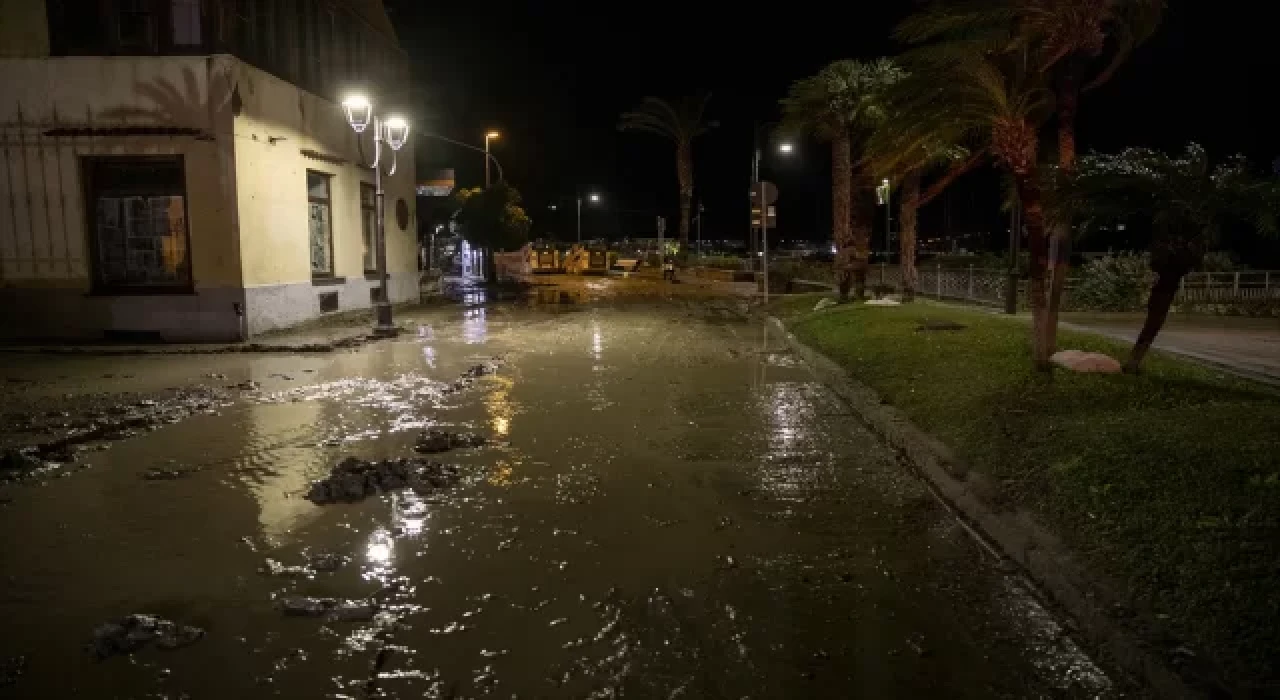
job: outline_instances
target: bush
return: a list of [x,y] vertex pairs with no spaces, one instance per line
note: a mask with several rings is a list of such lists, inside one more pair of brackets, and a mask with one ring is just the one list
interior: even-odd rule
[[1155,275],[1150,271],[1148,257],[1144,254],[1107,255],[1091,261],[1082,269],[1080,277],[1071,294],[1071,306],[1076,309],[1099,311],[1135,311],[1144,309]]

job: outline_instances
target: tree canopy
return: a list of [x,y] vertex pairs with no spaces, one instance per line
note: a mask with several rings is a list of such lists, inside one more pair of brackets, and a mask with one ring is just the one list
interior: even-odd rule
[[494,250],[513,250],[525,244],[528,240],[531,221],[521,206],[521,194],[503,181],[489,188],[460,189],[453,195],[459,206],[454,218],[465,238],[476,247]]

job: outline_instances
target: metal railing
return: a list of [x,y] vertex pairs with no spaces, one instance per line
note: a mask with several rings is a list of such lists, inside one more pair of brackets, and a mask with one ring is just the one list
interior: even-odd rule
[[[1175,303],[1202,304],[1232,304],[1274,300],[1280,301],[1280,271],[1239,271],[1235,272],[1191,272],[1183,278]],[[917,268],[918,277],[916,293],[920,295],[994,305],[1003,305],[1009,280],[1008,271],[1000,268],[980,268],[973,266],[962,268],[925,264]],[[898,265],[881,263],[870,266],[867,282],[869,288],[887,287],[901,291],[901,271]],[[832,286],[826,275],[808,275],[809,279],[796,279],[803,284],[827,287]],[[1074,275],[1067,278],[1064,294],[1067,299],[1082,278]],[[1019,280],[1019,299],[1024,298],[1028,280]]]

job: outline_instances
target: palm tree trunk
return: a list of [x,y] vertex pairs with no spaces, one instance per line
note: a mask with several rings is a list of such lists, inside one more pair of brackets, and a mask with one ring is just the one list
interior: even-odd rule
[[903,302],[913,301],[918,281],[916,261],[917,216],[919,207],[921,178],[918,170],[911,170],[903,177],[900,207],[900,265]]
[[[875,199],[873,187],[862,186],[857,182],[858,178],[850,176],[850,190],[850,236],[853,243],[853,262],[854,292],[857,299],[865,299],[867,274],[869,264],[870,248],[877,204]],[[868,173],[867,181],[871,181]]]
[[832,224],[833,242],[837,250],[834,263],[834,272],[840,300],[847,301],[853,280],[856,254],[850,227],[851,220],[850,215],[852,188],[852,171],[850,147],[850,140],[848,134],[841,134],[832,140]]
[[680,190],[680,211],[679,234],[681,257],[685,254],[688,248],[689,240],[691,208],[694,190],[692,148],[691,143],[680,143],[677,148],[678,181]]
[[1033,365],[1037,370],[1046,371],[1050,369],[1049,358],[1053,351],[1050,342],[1050,330],[1048,326],[1048,312],[1046,296],[1046,277],[1048,266],[1048,242],[1045,229],[1043,205],[1037,173],[1033,167],[1029,172],[1015,176],[1016,182],[1023,208],[1023,221],[1028,233],[1028,244],[1030,256],[1030,282],[1029,289],[1032,318],[1032,355]]
[[1183,267],[1171,267],[1157,271],[1157,278],[1148,301],[1146,317],[1143,325],[1124,367],[1126,373],[1138,373],[1142,362],[1152,343],[1165,323],[1170,308],[1176,296],[1182,279],[1190,269]]
[[[1059,79],[1057,94],[1058,143],[1060,169],[1067,174],[1075,172],[1076,157],[1075,125],[1080,93],[1080,71],[1076,63],[1071,63]],[[1071,231],[1069,219],[1059,216],[1053,225],[1051,233],[1053,258],[1052,263],[1052,283],[1049,293],[1046,328],[1048,348],[1051,354],[1056,347],[1056,334],[1061,301],[1070,267]]]

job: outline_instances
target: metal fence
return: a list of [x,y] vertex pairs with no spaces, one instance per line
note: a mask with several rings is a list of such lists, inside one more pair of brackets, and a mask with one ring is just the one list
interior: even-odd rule
[[[1175,303],[1227,305],[1265,301],[1280,301],[1280,271],[1240,271],[1236,272],[1194,272],[1184,277]],[[1000,305],[1004,303],[1009,278],[1007,270],[975,267],[961,268],[925,264],[918,267],[917,294],[942,299],[962,300],[975,303]],[[900,266],[881,263],[871,266],[867,280],[869,288],[886,287],[898,292],[901,288]],[[830,276],[814,274],[796,281],[816,286],[831,287]],[[1080,276],[1069,276],[1066,281],[1064,298],[1069,300],[1071,291],[1080,281]],[[1025,298],[1027,279],[1019,280],[1019,299]]]

